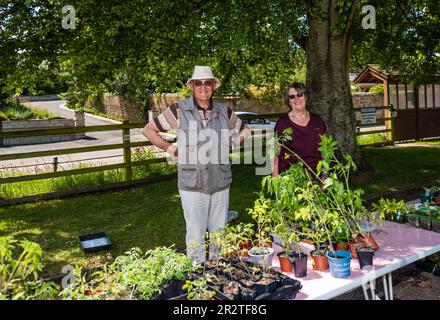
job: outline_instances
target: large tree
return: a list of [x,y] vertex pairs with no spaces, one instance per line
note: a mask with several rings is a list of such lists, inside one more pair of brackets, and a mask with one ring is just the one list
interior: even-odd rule
[[[32,8],[28,23],[19,28],[15,25],[7,43],[7,51],[19,53],[18,58],[35,65],[32,71],[44,61],[59,61],[59,66],[72,80],[72,87],[86,95],[92,90],[110,90],[145,101],[145,95],[149,92],[177,91],[181,89],[195,64],[209,64],[223,81],[222,92],[245,93],[250,84],[272,88],[279,97],[286,84],[295,78],[295,72],[306,60],[307,84],[311,90],[310,109],[322,116],[327,123],[328,131],[335,136],[343,153],[351,154],[357,163],[362,163],[356,140],[354,116],[348,74],[350,67],[360,67],[364,63],[381,63],[383,68],[403,66],[414,74],[422,75],[438,69],[439,50],[438,39],[438,1],[396,1],[296,0],[226,0],[222,1],[178,0],[134,0],[124,1],[72,0],[68,2],[76,9],[76,29],[66,30],[61,29],[61,8],[64,4],[57,0],[36,1],[16,0],[0,7],[0,12],[11,12],[11,8]],[[360,24],[365,17],[361,10],[366,3],[376,8],[376,29],[363,29]],[[11,70],[0,66],[0,72],[6,72],[9,78],[20,74],[22,62],[18,61]],[[35,47],[35,41],[15,41],[22,38],[28,39],[30,34],[45,38]],[[41,15],[47,17],[34,25],[39,29],[32,33],[32,19],[39,19]],[[35,54],[35,60],[27,59],[27,52]],[[6,23],[18,17],[11,14]],[[355,60],[350,61],[353,45]]]

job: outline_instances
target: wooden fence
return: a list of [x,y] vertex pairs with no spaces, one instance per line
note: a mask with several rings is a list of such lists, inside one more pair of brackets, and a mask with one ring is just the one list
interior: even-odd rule
[[[123,162],[119,163],[82,168],[40,173],[6,177],[0,177],[0,184],[4,184],[54,178],[75,175],[118,169],[123,169],[125,174],[125,180],[117,183],[110,183],[105,185],[91,186],[64,191],[59,191],[5,200],[0,198],[0,206],[23,203],[38,200],[43,200],[59,198],[91,192],[133,186],[151,182],[172,179],[176,177],[176,174],[140,179],[133,179],[133,167],[149,164],[168,162],[165,157],[144,160],[132,161],[132,157],[131,148],[148,146],[152,146],[149,141],[135,142],[131,142],[130,133],[130,129],[139,129],[144,127],[145,123],[131,123],[125,121],[121,124],[81,127],[63,128],[1,133],[0,138],[4,138],[30,136],[40,136],[62,134],[96,132],[121,130],[122,136],[122,142],[117,144],[99,145],[92,146],[19,153],[0,155],[0,161],[69,154],[92,152],[117,149],[123,149]],[[261,118],[272,119],[278,119],[286,113],[277,113],[275,114],[248,115],[240,117],[243,119],[257,119]],[[356,133],[359,135],[379,133],[393,133],[393,117],[388,117],[383,120],[391,122],[389,129],[360,132]],[[389,110],[392,106],[378,107]],[[240,152],[249,151],[242,146]],[[261,143],[265,143],[265,138],[264,136]],[[393,138],[387,143],[393,143]],[[175,142],[175,140],[170,140],[170,142]]]

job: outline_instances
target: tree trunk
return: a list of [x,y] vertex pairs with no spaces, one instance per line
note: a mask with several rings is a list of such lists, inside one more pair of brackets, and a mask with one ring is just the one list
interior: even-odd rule
[[[327,127],[327,133],[332,135],[338,143],[340,150],[343,154],[350,154],[357,165],[361,170],[364,166],[357,143],[356,136],[356,125],[348,73],[348,68],[351,45],[351,28],[346,28],[349,30],[335,35],[331,33],[331,27],[334,22],[332,18],[327,17],[311,16],[309,34],[306,43],[307,67],[307,85],[310,91],[310,98],[308,104],[311,111],[320,115],[325,122]],[[329,6],[325,7],[323,5],[323,10],[330,11]]]

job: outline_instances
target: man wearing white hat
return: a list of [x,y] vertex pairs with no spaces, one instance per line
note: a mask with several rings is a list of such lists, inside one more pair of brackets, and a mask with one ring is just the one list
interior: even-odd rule
[[[236,133],[232,143],[238,145],[250,134],[250,130],[227,106],[212,99],[213,93],[222,83],[213,75],[210,66],[195,66],[192,77],[188,79],[186,85],[192,90],[192,94],[189,98],[170,105],[166,110],[147,124],[143,129],[143,133],[152,144],[167,152],[174,159],[178,159],[178,186],[186,223],[186,239],[187,255],[192,258],[195,263],[203,263],[205,259],[205,232],[213,232],[226,225],[229,202],[229,189],[232,181],[231,166],[229,159],[229,153],[232,139],[231,133]],[[177,129],[178,133],[177,147],[160,137],[159,132],[165,132],[172,129]],[[210,247],[210,259],[216,254],[215,247]]]

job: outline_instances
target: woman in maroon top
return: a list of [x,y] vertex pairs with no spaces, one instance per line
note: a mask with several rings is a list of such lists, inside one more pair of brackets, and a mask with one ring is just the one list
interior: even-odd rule
[[[308,92],[305,86],[301,83],[292,83],[287,88],[284,99],[286,104],[290,107],[290,111],[278,120],[275,127],[275,132],[278,136],[282,135],[284,130],[288,128],[292,128],[292,139],[283,142],[288,148],[298,154],[311,169],[316,172],[317,163],[321,160],[321,154],[318,149],[321,135],[325,134],[326,128],[322,119],[317,115],[309,112],[306,108],[306,103],[308,99]],[[299,161],[296,156],[292,154],[283,146],[275,160],[273,173],[273,177],[287,170],[292,164]]]

